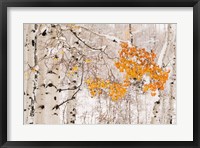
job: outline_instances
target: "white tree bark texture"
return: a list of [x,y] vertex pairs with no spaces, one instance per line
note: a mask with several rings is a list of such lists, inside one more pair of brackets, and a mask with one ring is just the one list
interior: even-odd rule
[[[176,124],[176,31],[176,24],[24,24],[24,124]],[[120,59],[120,52],[122,49],[121,43],[126,43],[130,47],[134,47],[138,49],[144,48],[148,53],[156,52],[155,64],[163,70],[170,70],[168,77],[163,90],[157,89],[156,95],[152,96],[150,91],[143,92],[144,83],[151,81],[145,74],[140,81],[135,79],[131,80],[131,84],[126,88],[126,92],[124,96],[117,100],[113,100],[109,95],[108,90],[102,89],[98,95],[92,95],[89,87],[86,81],[91,78],[96,79],[108,80],[114,84],[122,84],[124,79],[124,72],[120,72],[114,64]]]

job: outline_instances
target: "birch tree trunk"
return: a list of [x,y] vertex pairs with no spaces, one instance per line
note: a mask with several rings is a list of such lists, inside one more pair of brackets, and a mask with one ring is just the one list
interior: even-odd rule
[[[174,95],[175,91],[174,82],[175,84],[175,79],[173,79],[170,83],[170,91],[165,94],[165,95],[161,92],[159,92],[159,100],[154,103],[153,114],[152,120],[151,123],[154,124],[163,124],[165,123],[172,124],[172,119],[175,115],[176,114],[174,110],[175,99]],[[176,46],[175,41],[176,43],[176,29],[174,25],[170,24],[168,24],[167,29],[166,40],[161,51],[160,55],[158,59],[158,64],[163,67],[169,66],[171,70],[170,75],[170,77],[174,76],[176,60],[175,61]],[[166,116],[167,113],[168,118],[166,122],[165,120]],[[169,58],[173,58],[171,59],[169,61]],[[172,62],[173,60],[173,64]]]

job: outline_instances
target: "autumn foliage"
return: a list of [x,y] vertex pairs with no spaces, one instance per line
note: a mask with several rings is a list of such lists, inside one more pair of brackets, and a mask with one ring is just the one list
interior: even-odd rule
[[108,80],[104,80],[99,78],[93,79],[89,78],[91,79],[87,79],[86,82],[90,91],[90,93],[94,98],[94,96],[102,94],[103,91],[108,93],[112,100],[114,101],[124,97],[124,96],[126,93],[126,89],[123,85],[119,83],[111,82]]
[[[110,82],[109,80],[104,80],[99,78],[91,79],[91,78],[86,81],[87,84],[89,89],[92,96],[101,95],[102,91],[106,91],[108,93],[112,100],[117,100],[124,97],[126,95],[127,89],[129,86],[137,84],[134,82],[138,82],[143,85],[142,86],[142,90],[145,94],[148,90],[150,92],[152,96],[156,96],[156,90],[164,90],[165,84],[168,79],[170,70],[167,71],[167,70],[158,66],[155,61],[156,57],[156,55],[152,49],[151,52],[147,52],[143,47],[142,49],[135,47],[131,47],[126,43],[122,42],[124,43],[120,43],[121,49],[119,52],[119,58],[115,63],[116,68],[120,71],[119,72],[124,74],[124,78],[123,83]],[[149,82],[145,81],[148,79]]]

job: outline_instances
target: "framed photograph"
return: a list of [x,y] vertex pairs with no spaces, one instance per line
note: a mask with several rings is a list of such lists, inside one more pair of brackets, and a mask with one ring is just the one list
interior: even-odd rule
[[199,142],[199,64],[200,6],[199,0],[165,0],[161,1],[153,0],[134,0],[116,1],[110,0],[106,1],[100,0],[95,2],[91,0],[86,1],[74,0],[26,0],[4,0],[0,2],[1,18],[0,58],[1,62],[0,71],[1,76],[0,103],[1,107],[0,114],[0,133],[1,147],[41,147],[45,146],[58,147],[80,147],[84,146],[97,147],[178,147],[200,147]]

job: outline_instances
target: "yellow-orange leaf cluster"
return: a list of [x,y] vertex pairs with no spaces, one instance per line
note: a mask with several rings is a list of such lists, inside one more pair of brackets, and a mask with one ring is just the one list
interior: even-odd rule
[[111,82],[108,80],[104,80],[99,78],[95,78],[95,79],[90,78],[86,80],[86,84],[87,84],[90,91],[90,93],[94,98],[94,96],[102,94],[102,92],[103,90],[108,92],[109,95],[113,101],[115,101],[119,99],[124,97],[126,93],[126,89],[123,85],[119,83]]
[[118,83],[112,83],[111,85],[110,83],[109,90],[109,96],[113,99],[111,100],[115,101],[119,99],[124,97],[126,93],[126,89],[122,84]]
[[168,79],[168,75],[170,71],[165,71],[156,64],[155,61],[156,55],[153,50],[151,52],[147,52],[144,48],[140,49],[135,47],[129,47],[128,44],[123,42],[122,44],[121,42],[121,47],[122,49],[119,54],[119,59],[115,64],[115,66],[120,70],[118,71],[123,72],[125,73],[125,77],[124,84],[126,86],[130,85],[130,80],[132,79],[140,81],[143,77],[145,75],[150,77],[150,83],[143,86],[143,91],[145,92],[149,90],[151,90],[151,95],[154,96],[156,95],[155,91],[158,89],[160,90],[164,90],[164,86],[166,82]]
[[164,90],[164,86],[167,80],[168,80],[169,72],[171,71],[167,71],[159,67],[155,62],[156,54],[153,52],[155,51],[147,52],[144,48],[140,49],[136,47],[129,47],[128,43],[121,43],[121,50],[119,53],[119,60],[115,62],[115,65],[119,71],[125,74],[125,78],[123,82],[123,83],[112,82],[108,80],[106,80],[99,78],[90,78],[86,80],[86,83],[90,91],[90,93],[93,97],[102,94],[103,91],[107,93],[111,98],[114,101],[118,100],[122,98],[126,95],[127,89],[131,84],[134,81],[130,81],[133,80],[138,82],[142,82],[144,80],[145,76],[150,78],[150,82],[148,84],[142,83],[142,91],[145,92],[150,91],[152,96],[156,96],[156,90]]

